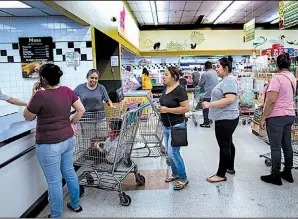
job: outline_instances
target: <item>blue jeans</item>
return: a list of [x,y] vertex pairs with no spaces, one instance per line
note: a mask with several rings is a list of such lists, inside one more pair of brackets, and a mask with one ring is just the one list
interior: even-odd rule
[[[173,147],[171,144],[171,128],[169,127],[165,127],[164,125],[163,130],[163,132],[165,143],[166,148],[170,162],[171,167],[173,176],[178,176],[180,180],[187,180],[187,177],[184,162],[182,157],[180,153],[180,148],[182,147]],[[184,122],[173,126],[176,127],[184,127],[185,125],[185,123]]]
[[67,185],[71,200],[70,204],[73,209],[79,207],[79,184],[77,175],[74,169],[73,162],[73,157],[75,142],[75,137],[72,137],[64,141],[56,144],[36,144],[36,150],[37,158],[43,171],[47,181],[48,185],[48,194],[50,205],[50,211],[51,217],[55,218],[61,218],[63,211],[63,201],[62,178],[62,173]]

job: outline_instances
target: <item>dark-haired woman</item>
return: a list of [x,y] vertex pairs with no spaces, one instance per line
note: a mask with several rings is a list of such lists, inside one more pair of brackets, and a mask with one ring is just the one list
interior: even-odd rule
[[184,188],[188,183],[184,162],[182,157],[180,153],[180,147],[173,147],[171,144],[171,127],[185,127],[185,113],[189,111],[189,106],[188,97],[186,91],[178,82],[180,75],[179,70],[174,67],[168,67],[165,72],[164,77],[164,81],[165,87],[160,98],[160,105],[161,105],[158,109],[161,114],[161,120],[163,124],[163,132],[165,143],[166,148],[170,161],[172,171],[172,175],[166,179],[166,182],[171,182],[175,180],[178,180],[173,190],[180,190]]
[[[277,185],[282,185],[281,177],[290,183],[294,182],[291,171],[293,166],[293,151],[291,141],[291,129],[295,119],[295,113],[294,98],[296,91],[296,77],[289,71],[291,60],[288,54],[283,54],[278,56],[277,61],[277,66],[280,72],[274,76],[269,83],[265,92],[265,102],[263,115],[260,123],[262,128],[265,128],[265,123],[270,144],[272,164],[271,175],[261,176],[261,180],[267,183],[271,183]],[[285,163],[284,170],[280,174],[281,164],[281,149],[283,150]]]
[[142,77],[142,89],[145,90],[151,90],[152,88],[152,84],[149,72],[148,72],[147,68],[143,68]]
[[[59,86],[60,78],[63,74],[59,67],[53,64],[46,64],[41,67],[39,72],[41,83],[36,83],[33,88],[32,97],[27,107],[24,112],[24,117],[28,120],[34,120],[37,116],[36,139],[36,151],[37,157],[46,178],[48,185],[48,190],[50,205],[50,217],[62,218],[63,208],[62,174],[66,181],[70,195],[70,201],[66,206],[77,213],[83,210],[79,204],[79,186],[78,179],[73,166],[73,157],[75,142],[74,134],[78,134],[75,125],[84,113],[85,109],[75,93],[67,87]],[[77,111],[70,121],[70,113],[72,107]]]
[[215,182],[226,181],[227,179],[225,175],[227,172],[231,174],[235,174],[234,165],[235,153],[235,149],[232,138],[234,132],[237,126],[239,121],[238,98],[237,99],[238,91],[238,84],[235,78],[232,74],[232,62],[227,58],[225,57],[220,59],[217,63],[216,70],[218,76],[222,78],[221,82],[212,90],[211,98],[211,102],[204,102],[203,105],[204,108],[210,108],[209,115],[214,122],[215,120],[215,133],[216,137],[220,150],[220,157],[218,170],[216,174],[207,178],[207,182]]

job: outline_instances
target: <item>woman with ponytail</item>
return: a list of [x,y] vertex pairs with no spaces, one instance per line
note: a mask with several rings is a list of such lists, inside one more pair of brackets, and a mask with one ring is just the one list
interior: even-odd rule
[[221,82],[212,90],[211,97],[211,102],[203,102],[203,109],[210,108],[209,112],[209,116],[215,123],[215,133],[216,137],[220,150],[220,157],[218,170],[216,174],[207,178],[207,182],[215,182],[226,181],[227,179],[225,175],[227,172],[231,174],[235,174],[234,166],[235,152],[235,148],[232,139],[233,134],[237,126],[239,121],[238,98],[238,84],[235,78],[232,74],[232,59],[224,57],[218,60],[216,68],[217,75],[222,78]]
[[[32,97],[27,107],[24,112],[24,116],[26,120],[34,120],[37,116],[36,139],[36,152],[37,158],[44,173],[48,186],[48,193],[50,205],[50,213],[49,217],[53,217],[61,218],[63,210],[62,174],[66,181],[70,197],[70,202],[66,203],[68,208],[76,212],[82,211],[79,201],[79,184],[77,176],[73,166],[73,158],[75,143],[75,136],[77,132],[75,125],[84,113],[85,109],[78,97],[70,88],[59,85],[61,76],[64,74],[57,65],[51,64],[45,64],[39,69],[40,82],[34,84],[32,92]],[[70,121],[70,114],[72,106],[76,111]]]
[[[279,71],[270,81],[266,88],[265,94],[263,115],[260,123],[262,128],[266,128],[271,150],[271,154],[272,166],[270,175],[261,176],[261,180],[267,183],[278,185],[282,185],[281,177],[292,184],[294,181],[291,171],[293,167],[293,152],[291,138],[291,132],[292,126],[295,120],[295,107],[294,100],[296,93],[296,78],[289,70],[291,63],[290,55],[287,52],[286,54],[282,54],[277,57],[277,66]],[[280,173],[281,165],[281,149],[283,150],[285,163],[284,170]]]

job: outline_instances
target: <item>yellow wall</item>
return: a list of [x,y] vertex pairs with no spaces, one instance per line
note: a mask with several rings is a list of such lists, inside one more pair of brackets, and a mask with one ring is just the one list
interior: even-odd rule
[[[256,40],[244,43],[243,42],[243,34],[242,30],[163,30],[159,31],[141,31],[140,40],[140,51],[152,51],[155,49],[153,47],[155,43],[160,43],[160,50],[174,51],[181,50],[207,51],[214,50],[235,50],[233,51],[242,50],[251,50],[254,48],[258,49],[271,47],[273,43],[281,43],[281,35],[285,35],[285,47],[293,48],[294,47],[298,48],[298,42],[296,46],[287,43],[287,41],[298,41],[298,30],[286,30],[282,31],[274,30],[256,30]],[[196,44],[196,48],[191,48],[191,44]],[[262,45],[259,45],[263,42],[266,42]],[[259,38],[263,36],[265,38]]]
[[[139,55],[139,40],[138,40],[140,32],[130,12],[122,1],[53,1],[54,3],[80,18],[96,28],[97,29],[123,45],[135,53]],[[126,9],[126,15],[125,30],[121,37],[118,33],[120,22],[120,12],[124,6]],[[115,22],[111,21],[112,17],[116,18]]]

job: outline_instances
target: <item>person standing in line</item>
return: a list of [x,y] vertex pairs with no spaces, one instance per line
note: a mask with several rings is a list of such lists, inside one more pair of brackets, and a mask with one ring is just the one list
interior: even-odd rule
[[[63,201],[62,174],[66,181],[71,201],[67,203],[67,207],[74,212],[81,212],[83,208],[79,205],[80,195],[78,178],[73,165],[73,157],[75,146],[75,139],[74,135],[78,135],[75,125],[84,114],[85,110],[81,102],[73,91],[67,87],[60,86],[60,77],[64,74],[57,65],[51,64],[45,64],[41,66],[39,73],[41,81],[40,83],[35,83],[32,92],[32,97],[27,107],[24,111],[24,115],[25,119],[31,121],[37,117],[36,138],[36,152],[37,158],[45,176],[48,184],[48,193],[50,205],[50,215],[47,217],[57,218],[61,218],[63,211]],[[76,111],[71,120],[70,118],[71,108],[72,106]]]
[[[278,185],[282,185],[281,177],[292,184],[294,181],[291,171],[293,167],[293,151],[291,139],[292,126],[295,120],[295,104],[294,99],[296,92],[296,87],[297,83],[295,77],[289,70],[291,63],[290,55],[287,53],[277,56],[277,65],[279,73],[273,76],[273,77],[266,87],[264,102],[265,102],[263,114],[260,124],[262,129],[265,129],[265,124],[267,129],[267,133],[269,140],[271,152],[272,167],[270,175],[261,176],[261,180],[267,183]],[[283,150],[285,163],[283,171],[280,173],[281,165],[281,149]]]
[[148,72],[147,68],[143,68],[142,77],[142,89],[145,90],[151,90],[152,88],[152,84],[149,72]]
[[[208,62],[205,62],[205,71],[207,71],[203,73],[200,80],[198,84],[199,86],[204,88],[205,92],[203,101],[208,102],[212,101],[211,100],[211,93],[218,83],[218,79],[216,71],[214,71],[212,67],[212,63],[210,61],[206,61]],[[210,128],[211,127],[209,117],[209,108],[205,108],[204,110],[203,108],[203,114],[204,120],[203,124],[200,124],[200,127],[206,128]]]
[[232,140],[233,134],[239,122],[238,95],[238,84],[235,78],[232,74],[232,63],[225,57],[218,60],[217,65],[216,71],[218,75],[223,80],[212,90],[211,97],[211,102],[203,101],[203,108],[210,108],[210,116],[215,122],[215,133],[216,137],[220,150],[220,154],[219,165],[218,170],[216,174],[207,178],[207,181],[212,183],[215,182],[226,181],[227,179],[225,175],[227,172],[231,174],[235,174],[234,166],[235,154],[235,147]]
[[184,89],[187,89],[187,80],[185,74],[181,71],[183,70],[180,70],[180,74],[179,83]]
[[192,73],[193,87],[194,89],[197,85],[198,87],[198,84],[200,80],[200,73],[198,71],[197,67],[194,67],[194,72]]
[[14,105],[21,106],[27,106],[27,103],[21,100],[20,100],[17,98],[12,97],[6,94],[0,89],[0,100],[2,100]]
[[165,86],[160,99],[160,106],[158,110],[161,114],[161,119],[163,126],[163,134],[165,142],[166,149],[170,160],[170,164],[172,171],[172,176],[168,177],[164,182],[171,182],[175,180],[178,180],[175,186],[174,185],[174,190],[180,190],[184,188],[188,183],[187,176],[183,159],[180,153],[180,147],[175,146],[175,147],[171,145],[171,127],[185,127],[185,113],[189,111],[189,106],[188,97],[186,91],[178,82],[180,76],[179,71],[176,67],[168,67],[165,72],[164,77],[164,82]]

